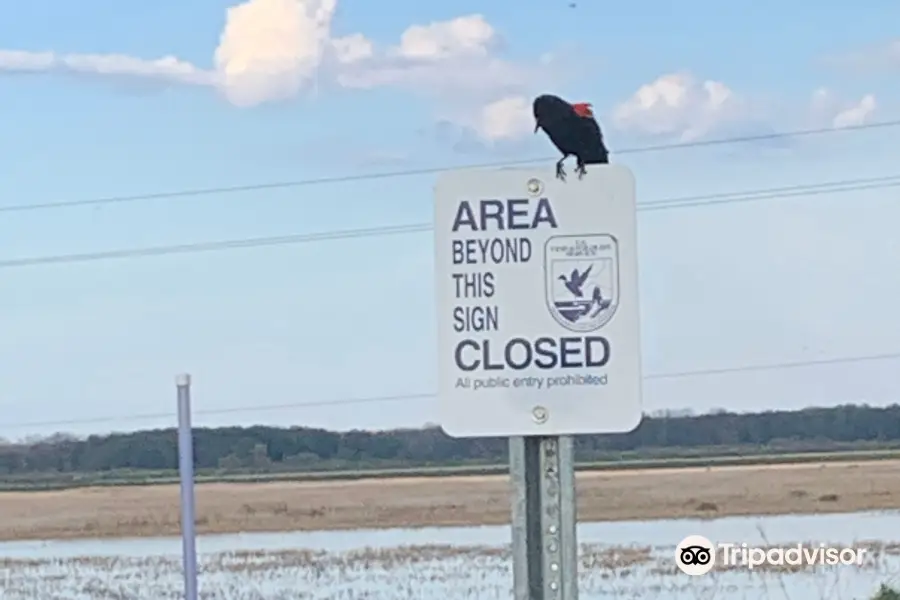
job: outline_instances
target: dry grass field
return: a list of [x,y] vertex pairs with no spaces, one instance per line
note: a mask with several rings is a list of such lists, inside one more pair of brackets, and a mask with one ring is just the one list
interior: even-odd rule
[[[579,519],[583,521],[856,511],[900,508],[900,459],[865,462],[588,472],[578,474]],[[507,477],[406,478],[345,481],[201,484],[196,487],[198,532],[205,533],[345,529],[457,525],[503,524],[509,521],[509,489]],[[176,535],[179,531],[179,494],[177,485],[82,488],[62,491],[0,492],[0,536],[1,540]]]

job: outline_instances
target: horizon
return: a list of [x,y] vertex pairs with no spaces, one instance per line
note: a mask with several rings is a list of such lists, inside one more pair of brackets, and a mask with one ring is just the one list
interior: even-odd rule
[[[714,408],[701,412],[695,412],[688,409],[663,409],[643,414],[641,425],[647,419],[690,419],[723,415],[746,416],[786,413],[789,414],[810,411],[846,408],[857,408],[887,410],[900,408],[900,401],[882,405],[873,405],[865,403],[855,403],[831,405],[809,405],[801,408],[737,411],[721,408]],[[339,434],[358,432],[373,434],[440,429],[447,436],[438,423],[426,423],[420,426],[408,426],[384,429],[330,429],[299,424],[287,425],[252,423],[210,426],[194,426],[192,430],[213,430],[262,428],[276,430],[313,430]],[[75,440],[82,441],[92,436],[103,437],[124,436],[163,431],[177,431],[177,425],[170,426],[84,434],[78,434],[62,430],[49,434],[32,434],[18,439],[0,438],[0,445],[30,445],[44,443],[57,438],[61,441]],[[630,431],[623,433],[589,434],[578,437],[627,435]],[[501,437],[486,436],[472,439],[506,439]]]

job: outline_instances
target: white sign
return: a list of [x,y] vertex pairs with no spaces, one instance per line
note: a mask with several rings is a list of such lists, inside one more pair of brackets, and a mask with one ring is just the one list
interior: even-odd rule
[[584,434],[632,431],[641,421],[641,369],[638,295],[635,184],[631,171],[620,165],[592,165],[583,179],[557,180],[552,169],[462,170],[441,175],[435,189],[436,294],[437,298],[440,426],[455,437]]

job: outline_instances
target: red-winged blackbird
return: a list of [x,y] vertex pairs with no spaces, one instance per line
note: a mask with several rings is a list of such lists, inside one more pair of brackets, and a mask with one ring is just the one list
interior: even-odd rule
[[605,146],[600,128],[594,117],[590,104],[586,103],[571,104],[554,95],[541,95],[534,100],[533,107],[536,134],[539,128],[544,130],[554,145],[563,153],[563,157],[556,163],[556,173],[558,178],[565,180],[566,175],[562,164],[568,156],[574,155],[577,159],[576,171],[581,179],[586,172],[585,164],[608,164],[608,151]]

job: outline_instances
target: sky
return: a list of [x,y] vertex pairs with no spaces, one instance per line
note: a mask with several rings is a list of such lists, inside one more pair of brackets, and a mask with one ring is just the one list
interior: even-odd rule
[[[743,1],[532,2],[288,0],[123,3],[106,0],[30,0],[0,24],[0,437],[13,439],[64,431],[80,434],[175,425],[175,374],[192,373],[195,425],[253,424],[302,425],[335,429],[417,427],[435,420],[436,355],[432,232],[434,169],[541,159],[533,167],[549,174],[556,153],[543,135],[534,135],[530,99],[545,92],[592,103],[614,161],[629,167],[636,177],[638,202],[897,176],[900,170],[891,151],[898,127],[853,128],[900,118],[899,4],[878,0],[866,5]],[[638,212],[644,410],[762,410],[857,402],[881,405],[899,400],[898,359],[844,361],[815,366],[697,374],[705,371],[900,353],[898,188],[882,182],[743,202],[685,205]],[[164,255],[56,261],[55,256],[397,226],[424,225],[412,232]],[[709,146],[703,141],[823,128],[829,133]],[[164,196],[176,192],[258,185],[242,191]],[[655,152],[637,150],[665,144],[688,144]]]

